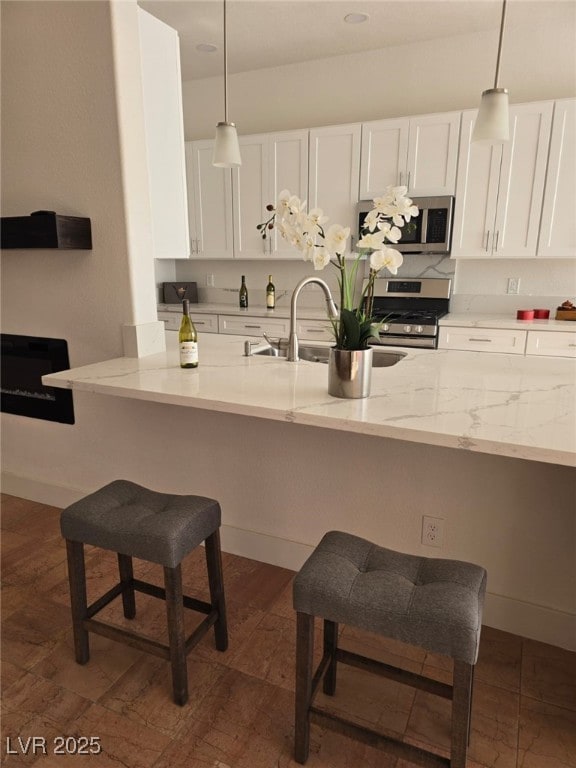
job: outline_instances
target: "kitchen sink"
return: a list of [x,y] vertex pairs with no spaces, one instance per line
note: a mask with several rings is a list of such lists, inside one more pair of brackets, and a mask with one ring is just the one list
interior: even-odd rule
[[[302,361],[317,362],[327,364],[329,355],[329,347],[301,343],[299,346],[299,356]],[[406,353],[395,351],[390,351],[377,347],[372,347],[373,351],[373,360],[372,367],[388,367],[396,364],[404,357]],[[269,347],[256,351],[251,354],[276,357],[286,357],[286,350]]]

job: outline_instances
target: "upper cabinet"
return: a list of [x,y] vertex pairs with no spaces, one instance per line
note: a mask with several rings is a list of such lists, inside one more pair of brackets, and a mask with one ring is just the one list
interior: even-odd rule
[[458,166],[452,252],[452,258],[523,258],[536,257],[553,106],[551,101],[510,106],[510,140],[503,145],[485,145],[472,142],[471,138],[477,111],[463,112]]
[[411,197],[435,195],[454,195],[455,189],[456,172],[461,112],[450,112],[406,118],[390,119],[370,122],[362,124],[362,146],[360,184],[360,199],[370,199],[382,194],[386,186],[406,186]]
[[207,258],[232,258],[234,254],[233,245],[232,206],[232,178],[230,169],[215,167],[212,163],[214,140],[201,140],[186,143],[186,160],[188,184],[188,213],[190,233],[190,253],[192,257]]
[[554,258],[576,258],[576,99],[567,99],[555,102],[547,173],[542,213],[542,222],[538,246],[538,256]]
[[350,228],[353,235],[356,229],[356,205],[359,199],[358,192],[360,160],[361,124],[349,124],[314,129],[310,130],[309,161],[309,199],[308,210],[319,206],[329,218],[328,226],[335,223]]
[[234,242],[234,254],[236,258],[253,259],[267,258],[271,256],[295,258],[300,255],[281,238],[275,238],[276,232],[269,232],[274,236],[263,239],[257,225],[267,218],[266,204],[276,202],[279,193],[286,188],[303,200],[307,198],[308,132],[299,130],[239,137],[242,165],[232,170],[232,187]]
[[177,32],[153,16],[138,8],[142,71],[142,85],[152,221],[153,248],[155,258],[187,258],[189,254],[189,244],[183,122],[179,44]]

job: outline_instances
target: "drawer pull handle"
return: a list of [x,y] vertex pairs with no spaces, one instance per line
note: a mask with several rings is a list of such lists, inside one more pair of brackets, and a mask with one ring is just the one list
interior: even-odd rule
[[329,329],[325,328],[307,328],[305,332],[308,333],[316,332],[327,333]]
[[245,324],[244,328],[259,329],[262,327],[259,325],[253,325]]
[[469,338],[468,341],[473,342],[484,342],[491,343],[492,341],[492,339],[486,338]]
[[576,347],[576,344],[572,343],[569,343],[568,346],[571,347]]

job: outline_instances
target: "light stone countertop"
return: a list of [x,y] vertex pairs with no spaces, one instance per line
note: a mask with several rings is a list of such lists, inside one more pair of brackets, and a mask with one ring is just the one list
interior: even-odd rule
[[[235,304],[213,303],[198,303],[190,305],[190,311],[192,315],[199,314],[210,314],[258,317],[277,318],[285,319],[290,318],[290,306],[278,307],[273,310],[269,310],[264,306],[250,306],[246,309],[241,308]],[[319,308],[298,307],[298,320],[328,320],[326,309],[323,301],[319,301]],[[182,308],[180,304],[161,304],[158,305],[158,312],[169,312],[182,313]]]
[[562,321],[553,319],[556,310],[551,310],[551,319],[517,320],[515,314],[507,315],[476,314],[470,313],[450,313],[439,320],[439,326],[458,327],[467,327],[491,329],[504,329],[536,331],[564,331],[576,333],[576,322],[570,321]]
[[327,394],[327,365],[311,362],[290,363],[281,358],[243,356],[244,337],[207,333],[200,342],[200,366],[194,370],[180,369],[176,336],[170,333],[166,352],[142,358],[120,358],[43,376],[43,383],[49,386],[244,415],[351,432],[576,467],[576,360],[444,350],[404,349],[406,357],[395,366],[373,369],[371,395],[368,399],[348,400],[333,398]]

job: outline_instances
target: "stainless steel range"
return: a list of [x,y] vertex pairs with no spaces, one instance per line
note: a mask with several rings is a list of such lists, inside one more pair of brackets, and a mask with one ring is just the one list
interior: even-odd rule
[[372,315],[379,321],[383,321],[380,328],[378,340],[371,343],[382,345],[433,348],[437,348],[438,338],[438,320],[449,311],[451,279],[445,278],[425,278],[407,279],[392,278],[376,280]]

